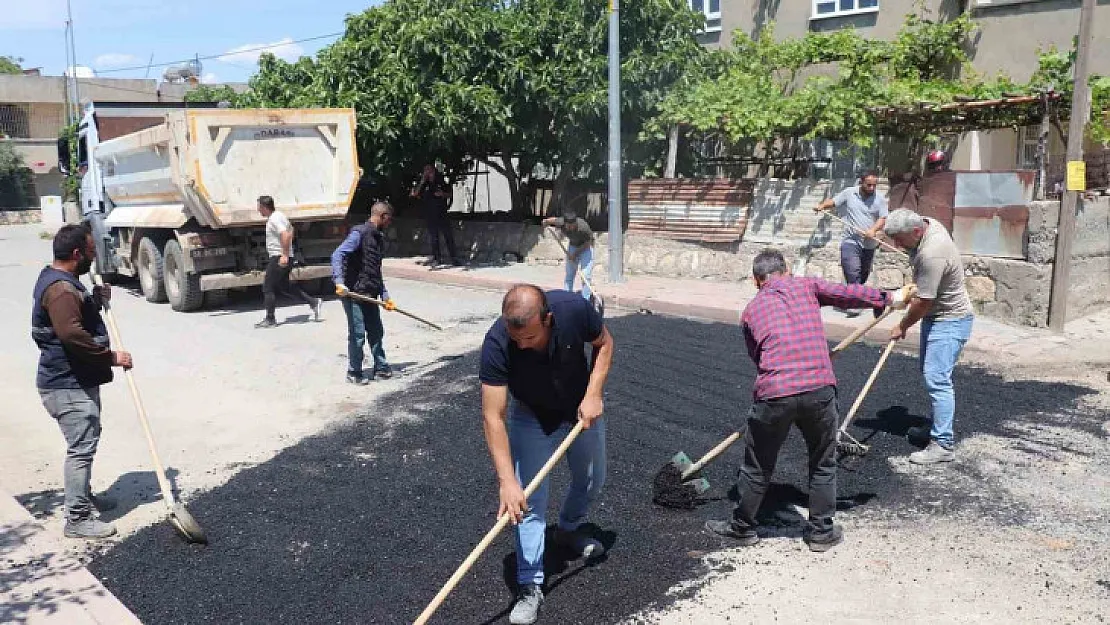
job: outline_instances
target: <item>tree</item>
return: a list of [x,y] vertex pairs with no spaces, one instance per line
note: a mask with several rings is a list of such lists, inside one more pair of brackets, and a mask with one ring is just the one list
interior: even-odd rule
[[26,208],[34,205],[35,193],[32,171],[25,165],[22,156],[14,148],[10,142],[0,142],[0,208]]
[[[474,160],[482,161],[508,178],[514,210],[525,211],[529,203],[524,187],[538,166],[559,172],[563,180],[579,176],[599,178],[604,165],[607,97],[606,0],[457,0],[448,4],[435,0],[394,0],[347,18],[345,35],[313,59],[303,58],[292,64],[265,55],[242,103],[248,106],[352,106],[358,114],[360,158],[364,167],[400,193],[428,161],[440,160],[450,174],[462,172]],[[629,4],[622,12],[622,124],[629,156],[650,153],[638,144],[639,131],[671,85],[680,80],[691,61],[706,53],[696,42],[699,16],[674,0],[646,0]]]
[[0,75],[7,74],[22,74],[22,69],[21,64],[24,59],[11,56],[0,56]]
[[184,98],[185,102],[210,103],[227,102],[233,107],[237,105],[241,98],[239,94],[231,87],[227,85],[223,85],[214,88],[208,85],[202,84],[186,92]]

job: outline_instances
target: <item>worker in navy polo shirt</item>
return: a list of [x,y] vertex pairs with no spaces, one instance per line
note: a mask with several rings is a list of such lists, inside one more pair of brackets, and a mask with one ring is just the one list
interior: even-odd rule
[[[601,491],[606,473],[603,389],[611,366],[614,344],[600,313],[578,294],[560,290],[544,291],[533,285],[515,285],[504,297],[501,316],[485,335],[481,356],[480,375],[484,432],[499,482],[499,515],[509,513],[516,532],[517,576],[520,592],[509,618],[514,625],[535,623],[543,602],[545,518],[548,496],[547,480],[526,500],[523,491],[579,420],[585,428],[565,454],[572,478],[559,518],[555,538],[576,556],[590,559],[601,556],[605,546],[582,530],[589,508]],[[585,344],[593,345],[592,363],[587,361]]]

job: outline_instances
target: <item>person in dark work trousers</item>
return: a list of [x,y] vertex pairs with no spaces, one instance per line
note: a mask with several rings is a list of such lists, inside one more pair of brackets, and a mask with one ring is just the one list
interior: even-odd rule
[[433,164],[426,164],[419,182],[410,195],[419,199],[422,213],[425,219],[432,257],[432,264],[437,265],[445,264],[440,252],[439,239],[442,233],[450,258],[451,264],[458,265],[459,263],[452,231],[447,214],[452,198],[452,188],[444,181],[442,176]]
[[[392,223],[393,209],[387,202],[376,202],[366,223],[354,228],[331,256],[332,272],[337,294],[341,297],[348,324],[348,351],[349,361],[346,380],[350,383],[366,385],[376,377],[389,378],[392,374],[384,349],[384,330],[379,305],[351,300],[347,295],[351,292],[382,300],[386,310],[394,310],[395,306],[386,289],[382,274],[382,260],[384,248],[384,231]],[[374,367],[371,374],[365,375],[362,365],[364,357],[363,346],[367,341],[369,345]]]
[[116,534],[115,527],[94,517],[93,510],[105,511],[115,507],[115,502],[104,496],[94,496],[91,487],[91,470],[101,433],[101,411],[100,386],[113,380],[112,367],[132,368],[132,357],[127,351],[111,351],[108,332],[99,311],[111,297],[110,286],[96,287],[89,293],[78,277],[89,272],[96,254],[91,232],[83,225],[67,225],[60,228],[53,240],[53,263],[40,272],[33,291],[32,336],[40,351],[36,383],[44,408],[56,420],[67,444],[64,474],[65,536],[73,538],[100,539]]
[[[833,198],[823,201],[815,210],[819,212],[835,208],[840,217],[848,223],[844,228],[840,249],[842,270],[846,284],[865,284],[871,273],[875,252],[879,245],[877,238],[883,228],[888,212],[888,200],[877,193],[878,174],[874,172],[866,172],[860,178],[858,186],[844,189]],[[857,312],[848,312],[849,316],[857,316]]]
[[739,498],[730,520],[709,520],[705,527],[713,533],[738,540],[743,547],[759,543],[756,515],[773,473],[779,451],[793,424],[799,428],[807,445],[809,460],[809,522],[803,539],[814,552],[826,551],[842,541],[842,529],[833,522],[836,502],[836,435],[838,424],[837,388],[820,310],[823,305],[874,309],[877,313],[889,306],[904,309],[909,290],[904,288],[892,294],[859,284],[840,285],[814,278],[791,277],[779,250],[764,250],[753,261],[753,276],[759,291],[742,313],[741,323],[748,354],[757,366],[753,405],[747,419],[744,459],[737,483]]
[[308,296],[299,286],[291,284],[290,277],[293,268],[292,259],[292,244],[294,237],[294,230],[288,218],[282,213],[276,210],[272,197],[264,195],[259,197],[257,203],[258,212],[266,219],[266,247],[268,258],[263,285],[264,301],[266,316],[262,321],[256,324],[255,328],[271,328],[277,326],[275,314],[277,296],[282,295],[308,305],[312,311],[316,321],[320,320],[322,300]]
[[[559,227],[568,240],[568,246],[565,264],[565,270],[564,289],[572,292],[578,269],[587,280],[591,280],[594,266],[594,257],[593,250],[594,236],[591,229],[586,221],[578,217],[571,211],[558,218],[549,218],[542,221],[543,225]],[[581,291],[584,298],[588,300],[591,294],[589,285],[584,282]]]
[[[569,448],[566,457],[572,479],[559,516],[555,537],[578,557],[597,558],[604,552],[604,546],[582,529],[590,507],[601,492],[606,472],[603,392],[612,361],[615,346],[599,312],[577,294],[557,290],[545,292],[534,285],[515,285],[503,298],[502,314],[485,336],[481,352],[480,378],[484,432],[500,486],[498,516],[509,512],[516,531],[517,580],[521,589],[509,618],[514,625],[525,625],[535,622],[544,599],[542,590],[548,484],[547,480],[525,501],[523,490],[567,436],[575,422],[581,421],[585,428]],[[585,344],[593,345],[593,363],[587,363]]]

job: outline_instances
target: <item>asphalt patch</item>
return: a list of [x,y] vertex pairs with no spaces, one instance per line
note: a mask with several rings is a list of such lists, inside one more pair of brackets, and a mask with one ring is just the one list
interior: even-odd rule
[[[222,486],[188,500],[189,510],[209,533],[210,546],[186,545],[166,522],[145,528],[97,557],[89,568],[146,623],[411,623],[495,520],[497,490],[480,423],[476,352],[417,379],[409,389],[380,400],[335,429],[296,444],[264,464],[241,471]],[[705,575],[703,555],[732,545],[701,530],[706,518],[727,516],[731,505],[726,496],[741,458],[739,443],[704,469],[717,497],[695,510],[669,510],[652,504],[652,476],[679,448],[696,458],[741,424],[748,411],[754,372],[736,327],[651,315],[630,315],[608,321],[618,346],[606,400],[609,470],[605,491],[590,520],[609,553],[599,562],[581,563],[550,549],[543,623],[590,624],[617,622],[643,610],[665,606],[681,596],[666,594],[673,586]],[[866,457],[847,459],[840,473],[838,506],[843,515],[956,514],[973,509],[1004,523],[1022,523],[1024,510],[945,489],[946,480],[922,480],[893,470],[888,458],[915,450],[905,439],[907,428],[924,422],[928,404],[915,359],[895,354],[889,360],[850,430],[871,448]],[[958,407],[957,437],[983,433],[1019,437],[1015,424],[1046,421],[1063,427],[1098,428],[1102,420],[1076,411],[1076,400],[1091,390],[1072,385],[1006,380],[982,370],[961,366],[955,376]],[[471,624],[506,622],[513,595],[514,543],[508,530],[495,541],[435,615],[434,623]],[[796,508],[806,504],[806,451],[796,431],[784,446],[761,516],[770,532],[799,536],[803,521]],[[837,358],[842,407],[853,399],[878,359],[880,350],[860,345]],[[554,472],[550,520],[566,490],[566,470]],[[965,471],[959,464],[931,472]]]

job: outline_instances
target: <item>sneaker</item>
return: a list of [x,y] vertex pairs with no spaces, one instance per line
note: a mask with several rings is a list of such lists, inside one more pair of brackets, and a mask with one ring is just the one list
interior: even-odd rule
[[568,531],[557,528],[554,535],[555,542],[579,558],[588,559],[595,559],[600,557],[606,552],[603,544],[580,528],[573,531]]
[[114,498],[104,495],[94,495],[90,493],[89,497],[93,506],[100,512],[104,512],[112,510],[116,508],[118,504]]
[[843,541],[843,531],[840,526],[834,524],[832,530],[823,534],[811,534],[806,536],[804,540],[811,551],[821,553],[828,551]]
[[740,546],[746,547],[755,545],[760,541],[760,537],[755,531],[750,529],[744,530],[738,530],[734,528],[732,522],[723,520],[708,520],[705,525],[706,530],[716,535],[733,539],[738,541]]
[[322,320],[322,298],[315,298],[314,302],[309,306],[312,310],[314,317],[314,321],[318,322]]
[[510,614],[510,623],[513,625],[531,625],[537,621],[544,598],[542,590],[539,585],[531,584],[523,586],[514,605]]
[[65,537],[71,538],[90,539],[101,539],[109,537],[116,534],[116,529],[113,524],[106,523],[96,519],[89,518],[79,521],[67,521],[65,525],[64,532]]
[[934,440],[923,450],[909,454],[909,461],[914,464],[925,465],[955,461],[955,452],[942,446]]
[[859,310],[852,309],[844,311],[847,318],[855,318],[860,317],[861,313]]
[[366,385],[371,381],[362,374],[348,373],[345,380],[349,383],[357,385]]
[[275,319],[265,319],[257,323],[256,323],[254,327],[259,329],[270,328],[276,327],[278,325]]
[[393,373],[391,369],[387,367],[382,369],[376,369],[374,373],[374,377],[379,377],[383,379],[389,379],[393,377]]

